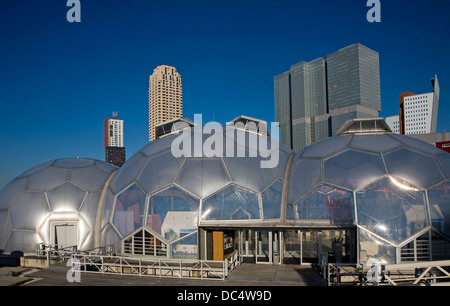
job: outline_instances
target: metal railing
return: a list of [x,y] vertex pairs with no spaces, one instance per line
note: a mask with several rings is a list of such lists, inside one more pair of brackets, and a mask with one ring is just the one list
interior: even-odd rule
[[72,254],[77,253],[77,247],[76,245],[72,246],[66,246],[55,244],[47,244],[39,243],[41,244],[36,244],[35,249],[36,247],[36,256],[41,257],[45,256],[49,262],[52,259],[56,259],[62,261],[63,261],[71,257]]
[[379,274],[374,278],[371,273],[376,270],[374,268],[360,264],[348,264],[324,263],[320,264],[323,278],[327,281],[328,286],[333,286],[356,285],[362,286],[373,285],[388,285],[392,286],[399,285],[428,285],[433,286],[446,285],[450,285],[450,260],[442,261],[430,261],[394,264],[380,264],[379,269]]
[[115,247],[112,243],[111,245],[107,245],[93,248],[84,250],[78,250],[77,254],[88,255],[102,255],[107,256],[107,255],[111,256],[114,255],[115,251]]
[[236,250],[223,261],[211,260],[188,260],[159,258],[120,256],[86,255],[80,254],[72,254],[71,262],[73,270],[88,273],[114,274],[127,275],[158,277],[181,278],[189,278],[219,280],[224,280],[239,264],[239,257]]

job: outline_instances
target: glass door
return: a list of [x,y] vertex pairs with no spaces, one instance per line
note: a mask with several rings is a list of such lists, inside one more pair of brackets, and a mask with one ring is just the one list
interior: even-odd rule
[[272,232],[270,231],[256,231],[255,233],[256,249],[255,251],[256,255],[256,263],[271,263],[272,261]]

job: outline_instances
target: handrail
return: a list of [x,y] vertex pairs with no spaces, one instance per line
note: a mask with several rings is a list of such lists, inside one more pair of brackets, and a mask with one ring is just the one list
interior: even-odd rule
[[50,244],[38,243],[40,244],[36,244],[36,254],[38,257],[43,256],[47,256],[48,259],[55,258],[59,258],[64,261],[66,257],[70,257],[72,254],[77,252],[77,247],[76,245],[72,246],[67,246],[55,244]]
[[239,258],[238,253],[236,250],[222,261],[212,260],[198,260],[176,259],[170,259],[154,257],[109,256],[77,253],[72,255],[71,261],[72,263],[72,269],[87,273],[115,274],[144,276],[182,278],[194,278],[218,280],[224,280],[239,264]]

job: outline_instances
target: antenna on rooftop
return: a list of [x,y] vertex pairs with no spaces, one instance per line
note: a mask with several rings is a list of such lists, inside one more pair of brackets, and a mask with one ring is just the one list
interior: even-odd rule
[[118,112],[116,111],[112,113],[114,119],[116,119],[118,116]]

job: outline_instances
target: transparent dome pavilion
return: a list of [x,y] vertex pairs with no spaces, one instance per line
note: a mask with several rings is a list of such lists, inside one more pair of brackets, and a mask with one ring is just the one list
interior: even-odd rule
[[[0,249],[5,253],[16,251],[32,253],[38,243],[76,244],[79,250],[114,244],[116,253],[129,256],[138,255],[194,259],[222,259],[232,251],[239,251],[240,256],[257,262],[315,262],[325,253],[330,261],[356,263],[374,258],[390,263],[409,261],[449,259],[450,253],[450,154],[412,137],[392,133],[378,120],[356,120],[343,127],[338,135],[316,143],[299,152],[295,153],[271,137],[268,131],[248,125],[227,125],[213,133],[194,127],[164,136],[146,145],[137,152],[120,168],[92,159],[59,159],[32,168],[12,181],[0,192]],[[196,151],[199,143],[203,145],[201,152]],[[183,153],[174,155],[174,148]]]

